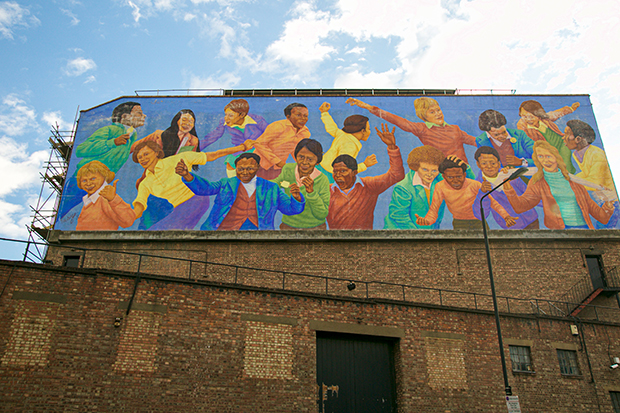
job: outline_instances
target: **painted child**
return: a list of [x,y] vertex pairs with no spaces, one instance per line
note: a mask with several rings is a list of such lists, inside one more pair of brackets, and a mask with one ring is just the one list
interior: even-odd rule
[[[465,162],[454,155],[449,155],[439,166],[439,171],[444,179],[435,186],[432,203],[427,214],[423,218],[416,214],[417,225],[433,225],[438,217],[438,213],[441,203],[445,201],[447,207],[453,216],[453,230],[482,229],[481,221],[476,218],[473,212],[474,204],[476,197],[482,186],[480,182],[467,178],[466,173],[468,166]],[[496,200],[489,196],[492,208],[504,219],[507,227],[515,225],[517,218],[512,217]]]
[[[321,113],[321,119],[324,124],[327,133],[334,137],[334,139],[329,149],[323,156],[323,160],[320,164],[319,168],[330,178],[330,182],[333,183],[332,171],[333,173],[332,163],[338,156],[347,154],[356,159],[362,147],[362,142],[367,140],[371,134],[369,121],[367,117],[360,115],[353,115],[346,118],[344,122],[344,127],[340,130],[329,113],[331,106],[328,102],[324,102],[319,109]],[[376,155],[367,156],[363,163],[358,163],[358,173],[364,171],[377,163]]]
[[82,231],[117,230],[121,227],[126,228],[134,224],[135,216],[133,209],[116,194],[116,185],[118,180],[109,185],[114,179],[115,173],[102,163],[98,161],[91,161],[80,168],[77,173],[77,186],[88,193],[83,198],[83,207],[78,218],[76,229]]

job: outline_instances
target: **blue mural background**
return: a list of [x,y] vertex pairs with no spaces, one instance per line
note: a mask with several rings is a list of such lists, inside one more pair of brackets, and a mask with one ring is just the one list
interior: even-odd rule
[[[174,115],[182,109],[191,109],[196,115],[195,127],[199,140],[217,127],[224,115],[224,106],[236,97],[124,97],[81,112],[75,139],[74,148],[84,141],[98,129],[111,124],[112,110],[121,103],[131,101],[139,103],[146,118],[144,125],[136,129],[139,139],[155,131],[168,128]],[[507,120],[506,128],[516,129],[519,118],[519,106],[525,100],[537,100],[548,112],[577,102],[581,105],[576,111],[561,118],[555,122],[562,132],[568,120],[579,119],[591,125],[597,134],[593,145],[604,149],[588,95],[542,95],[460,96],[430,96],[439,103],[448,124],[457,125],[465,132],[475,137],[482,133],[478,126],[478,115],[488,109],[494,109],[504,114]],[[357,159],[360,163],[369,155],[376,153],[378,164],[359,174],[360,177],[379,175],[389,170],[388,157],[385,144],[380,140],[375,131],[384,121],[361,108],[345,103],[348,97],[329,97],[317,96],[309,97],[292,96],[288,97],[242,97],[250,104],[250,112],[262,116],[269,123],[284,119],[283,109],[290,103],[298,102],[308,106],[309,118],[306,124],[311,133],[311,138],[318,140],[326,152],[334,138],[327,133],[321,119],[320,106],[324,101],[331,104],[329,112],[338,126],[342,128],[344,118],[354,114],[369,116],[372,135],[363,145]],[[414,109],[415,96],[363,96],[358,99],[414,122],[421,122]],[[131,155],[116,175],[117,182],[117,194],[130,205],[137,196],[136,180],[142,176],[143,169],[139,164],[132,162]],[[396,143],[400,148],[406,173],[408,171],[407,156],[412,149],[422,145],[416,136],[396,128]],[[225,157],[199,167],[196,174],[212,181],[226,177]],[[373,229],[383,229],[393,187],[380,195],[375,209]],[[82,204],[78,204],[57,221],[54,229],[63,230],[75,230]],[[201,151],[212,151],[232,146],[230,136],[226,133],[219,141]],[[476,174],[479,170],[474,160],[475,146],[463,145],[472,169]],[[67,182],[76,175],[76,168],[79,161],[74,151],[70,160]],[[452,229],[452,216],[446,208],[440,229]],[[76,195],[66,181],[63,199]],[[212,201],[209,210],[205,211],[195,229],[199,229],[213,205]],[[488,219],[489,226],[492,230],[500,228],[492,217]],[[543,207],[536,206],[542,228]],[[126,230],[136,230],[140,226],[137,220]],[[275,228],[281,221],[281,215],[277,215]],[[295,163],[291,155],[286,163]]]

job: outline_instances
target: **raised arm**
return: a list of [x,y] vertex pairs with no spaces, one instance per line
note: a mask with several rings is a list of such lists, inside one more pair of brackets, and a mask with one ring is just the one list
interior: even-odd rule
[[255,141],[250,140],[246,140],[243,144],[233,147],[223,149],[213,152],[206,152],[207,158],[207,162],[213,161],[221,157],[225,156],[239,152],[243,152],[251,149],[254,145]]
[[396,183],[404,179],[405,175],[402,158],[399,148],[396,146],[394,133],[395,129],[394,127],[390,133],[388,125],[382,124],[382,130],[375,128],[380,138],[387,146],[390,167],[386,173],[378,176],[364,178],[364,184],[368,186],[373,192],[379,193],[383,192]]

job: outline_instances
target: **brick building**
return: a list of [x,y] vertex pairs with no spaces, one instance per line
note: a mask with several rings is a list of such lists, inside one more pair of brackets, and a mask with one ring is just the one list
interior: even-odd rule
[[[385,240],[380,233],[298,235],[295,240],[268,233],[253,234],[242,241],[225,238],[204,240],[202,233],[151,234],[150,239],[133,240],[130,234],[56,233],[49,249],[47,265],[5,262],[0,267],[2,330],[0,373],[4,408],[13,411],[250,411],[254,410],[278,412],[309,411],[349,411],[347,386],[377,386],[373,379],[381,367],[367,365],[380,358],[348,345],[367,343],[373,352],[385,346],[391,408],[401,412],[505,411],[501,368],[481,234],[477,232],[434,233],[411,231]],[[576,314],[564,286],[592,283],[585,257],[600,256],[608,274],[606,290],[613,292],[614,268],[619,262],[617,233],[608,231],[540,233],[493,233],[491,239],[509,381],[525,412],[613,412],[612,400],[620,391],[619,370],[609,368],[620,351],[620,329],[616,297],[603,291]],[[361,375],[361,384],[342,381],[317,382],[319,372],[325,376],[342,374],[323,370],[335,363],[330,354],[352,355],[348,352],[363,352],[349,361]],[[510,254],[519,254],[527,265],[516,268]],[[81,268],[62,266],[77,258]],[[279,250],[300,251],[295,255],[275,254]],[[357,288],[346,288],[352,280]]]
[[[255,231],[140,230],[136,227],[117,231],[79,231],[66,227],[45,233],[49,246],[42,264],[0,260],[0,411],[19,411],[390,412],[507,412],[497,333],[482,230],[379,230]],[[502,230],[491,222],[490,242],[508,380],[523,412],[620,412],[620,368],[615,368],[620,360],[620,275],[620,232],[617,228],[580,230]],[[387,209],[388,196],[379,200],[377,215]]]

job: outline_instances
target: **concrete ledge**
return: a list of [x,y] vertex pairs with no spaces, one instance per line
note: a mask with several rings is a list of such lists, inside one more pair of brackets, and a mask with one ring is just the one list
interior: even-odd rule
[[533,345],[533,341],[531,340],[514,339],[508,338],[503,338],[503,343],[507,345],[523,346],[532,347]]
[[405,337],[405,330],[394,327],[381,327],[366,325],[319,321],[310,321],[309,326],[311,330],[331,332],[354,334],[376,336],[386,337],[403,338]]
[[298,325],[298,320],[294,318],[282,317],[269,316],[252,314],[245,314],[240,314],[241,321],[250,321],[267,323],[274,324],[282,324],[294,326]]
[[461,334],[451,333],[440,332],[428,331],[422,331],[420,336],[427,338],[452,339],[450,340],[465,340],[465,335]]
[[[114,241],[118,242],[133,241],[234,241],[238,242],[267,241],[293,241],[297,240],[312,241],[363,241],[418,240],[422,241],[483,240],[483,234],[481,230],[335,230],[313,231],[163,231],[59,231],[51,231],[49,243],[80,241]],[[568,240],[572,241],[583,240],[620,240],[620,230],[490,230],[489,235],[490,239],[503,240]]]
[[44,293],[39,293],[20,291],[15,291],[12,296],[13,299],[18,300],[25,300],[42,302],[46,302],[63,304],[67,304],[67,296],[63,295]]
[[572,343],[556,342],[551,342],[550,345],[552,348],[562,350],[567,350],[578,351],[579,348],[578,345]]

